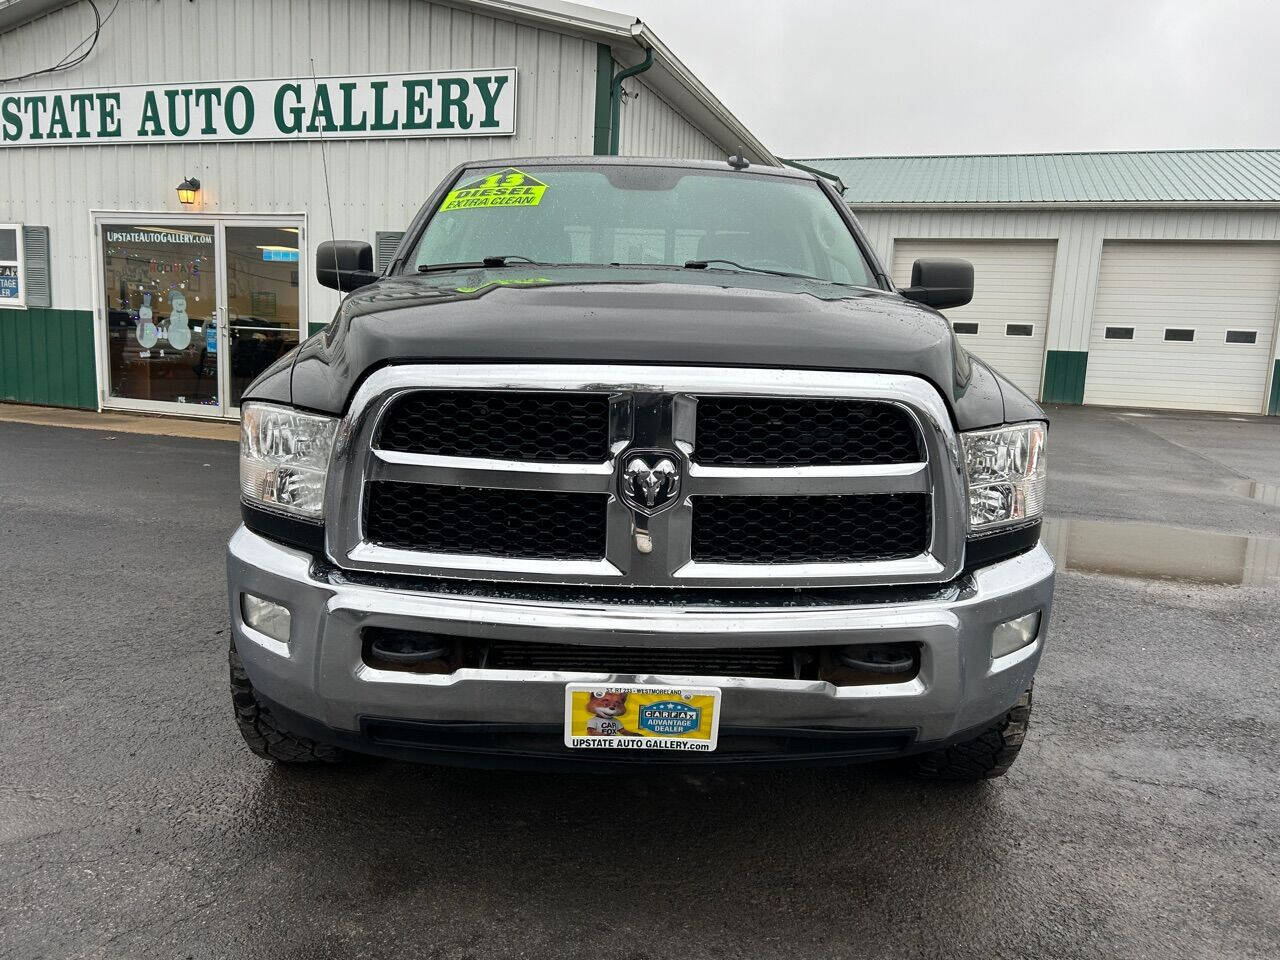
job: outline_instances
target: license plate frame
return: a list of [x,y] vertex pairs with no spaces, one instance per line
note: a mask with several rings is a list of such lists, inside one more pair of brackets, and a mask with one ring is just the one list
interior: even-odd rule
[[573,750],[612,749],[707,753],[714,752],[717,746],[723,693],[720,687],[700,685],[599,682],[595,683],[570,683],[565,686],[564,735],[565,746]]

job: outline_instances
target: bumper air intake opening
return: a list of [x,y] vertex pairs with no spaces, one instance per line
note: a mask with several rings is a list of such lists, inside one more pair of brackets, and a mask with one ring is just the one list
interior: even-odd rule
[[912,644],[794,647],[697,648],[680,647],[621,647],[505,640],[487,640],[416,631],[376,627],[363,629],[363,660],[368,666],[387,671],[447,674],[463,667],[497,670],[625,675],[657,675],[703,677],[735,677],[802,680],[825,680],[839,686],[907,682],[919,674],[920,645]]

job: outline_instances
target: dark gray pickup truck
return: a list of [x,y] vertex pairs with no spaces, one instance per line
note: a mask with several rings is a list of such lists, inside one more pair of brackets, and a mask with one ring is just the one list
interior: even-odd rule
[[1045,415],[1035,403],[960,346],[937,309],[969,302],[974,271],[962,260],[917,261],[911,287],[896,290],[834,186],[804,172],[745,164],[612,158],[533,158],[461,166],[426,203],[380,275],[366,243],[325,242],[316,256],[320,282],[349,293],[329,326],[265,372],[244,396],[241,461],[243,523],[228,544],[232,692],[237,722],[252,751],[280,763],[339,761],[353,752],[440,762],[601,768],[730,764],[831,763],[900,758],[926,777],[969,779],[1003,774],[1022,745],[1050,610],[1055,566],[1038,539],[1045,492]]

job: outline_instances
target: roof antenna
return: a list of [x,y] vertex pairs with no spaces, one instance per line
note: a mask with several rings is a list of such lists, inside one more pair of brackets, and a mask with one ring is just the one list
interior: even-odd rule
[[748,160],[744,156],[743,148],[740,144],[737,149],[737,153],[728,158],[727,163],[733,168],[737,170],[745,169],[750,165]]

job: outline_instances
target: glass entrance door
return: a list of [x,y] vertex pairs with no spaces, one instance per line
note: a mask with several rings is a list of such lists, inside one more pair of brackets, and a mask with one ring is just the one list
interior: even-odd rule
[[303,320],[303,284],[301,280],[301,220],[236,217],[194,218],[170,215],[99,221],[101,277],[101,375],[106,383],[106,406],[201,415],[236,416],[244,389],[268,366],[299,343]]
[[298,344],[301,318],[299,228],[287,226],[231,225],[224,226],[226,271],[226,396],[228,406],[238,409],[243,392],[262,370]]

